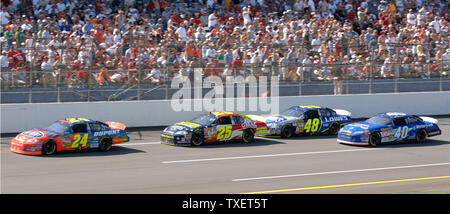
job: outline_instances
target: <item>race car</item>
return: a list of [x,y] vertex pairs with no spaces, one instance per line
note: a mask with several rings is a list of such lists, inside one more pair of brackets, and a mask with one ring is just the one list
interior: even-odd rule
[[109,151],[113,144],[118,144],[128,142],[129,138],[125,130],[126,126],[123,124],[116,122],[105,122],[105,123],[84,118],[66,118],[57,121],[45,129],[36,129],[23,132],[19,134],[11,140],[11,144],[10,151],[17,153],[31,155],[50,155],[60,151],[67,150],[78,151],[93,148],[97,148],[101,151]]
[[336,135],[341,127],[352,122],[351,113],[345,110],[332,109],[325,107],[308,105],[310,106],[293,106],[280,114],[266,117],[255,115],[247,115],[252,119],[265,122],[269,128],[268,135],[275,135],[280,136],[283,138],[289,138],[297,134],[313,135],[326,134]]
[[247,115],[231,112],[208,112],[199,116],[188,122],[179,122],[164,129],[161,134],[161,143],[165,144],[183,146],[198,146],[204,143],[208,143],[224,141],[241,140],[246,143],[251,142],[255,136],[263,135],[267,133],[267,127],[265,123],[251,120]]
[[404,141],[414,140],[420,143],[426,142],[428,137],[440,135],[441,131],[437,124],[437,120],[433,118],[406,114],[404,113],[390,112],[392,113],[382,113],[372,117],[365,121],[351,124],[344,126],[338,133],[337,141],[342,144],[365,145],[369,145],[374,146],[385,143],[403,142]]

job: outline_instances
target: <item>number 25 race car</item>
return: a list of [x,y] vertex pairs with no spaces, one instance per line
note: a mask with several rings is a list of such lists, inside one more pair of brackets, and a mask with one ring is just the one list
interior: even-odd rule
[[442,134],[437,124],[438,121],[434,118],[411,115],[400,113],[382,113],[370,118],[366,121],[350,124],[343,127],[339,132],[337,141],[344,144],[363,145],[368,145],[375,146],[384,143],[389,143],[400,142],[410,140],[414,140],[420,143],[425,143],[428,137]]
[[74,150],[72,151],[82,150],[90,148],[97,148],[101,151],[109,151],[113,144],[118,144],[128,142],[129,138],[125,130],[126,126],[123,124],[116,122],[105,122],[95,121],[83,118],[66,118],[57,121],[45,129],[38,129],[26,131],[19,134],[11,140],[11,145],[10,150],[16,153],[32,155],[50,155],[63,150]]
[[179,122],[164,129],[161,134],[161,143],[165,144],[183,146],[198,146],[204,143],[218,142],[222,141],[239,140],[239,139],[247,143],[251,142],[255,136],[264,135],[267,133],[267,127],[265,123],[251,120],[248,116],[241,114],[230,112],[210,112],[201,115],[189,122]]
[[280,135],[284,138],[289,138],[297,134],[310,134],[315,135],[328,133],[326,134],[336,135],[341,127],[352,122],[351,113],[345,110],[336,110],[324,107],[316,106],[293,106],[280,114],[267,117],[257,116],[259,115],[248,115],[251,119],[262,121],[266,123],[269,129],[268,135]]

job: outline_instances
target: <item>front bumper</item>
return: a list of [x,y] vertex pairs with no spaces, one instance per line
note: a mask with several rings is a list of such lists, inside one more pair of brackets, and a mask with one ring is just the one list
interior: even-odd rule
[[160,137],[160,142],[163,144],[179,146],[190,146],[190,138],[188,141],[188,138],[186,136],[182,135],[172,135],[168,133],[162,133]]
[[42,154],[41,150],[42,146],[42,144],[38,143],[23,143],[15,139],[12,139],[10,143],[10,151],[16,153],[30,155],[40,155]]
[[337,142],[342,144],[357,145],[370,145],[366,142],[355,142],[349,141],[338,139],[337,138]]
[[369,136],[368,132],[366,133],[360,133],[356,134],[346,131],[340,131],[338,134],[337,138],[337,142],[341,143],[341,144],[360,145],[369,145],[368,140],[369,140]]

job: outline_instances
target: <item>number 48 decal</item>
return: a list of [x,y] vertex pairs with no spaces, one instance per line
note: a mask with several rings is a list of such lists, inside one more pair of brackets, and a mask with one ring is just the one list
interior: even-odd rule
[[317,132],[320,127],[321,120],[320,122],[319,118],[315,118],[313,119],[308,119],[304,127],[304,129],[306,133],[311,132]]
[[395,138],[400,138],[402,139],[407,137],[408,136],[408,132],[409,130],[408,126],[402,126],[404,127],[399,127],[396,131],[394,135]]

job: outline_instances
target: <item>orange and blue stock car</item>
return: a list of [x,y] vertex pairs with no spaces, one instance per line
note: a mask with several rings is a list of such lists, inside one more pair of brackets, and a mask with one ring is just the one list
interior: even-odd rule
[[231,112],[209,112],[201,115],[188,122],[179,122],[164,129],[161,134],[161,143],[165,144],[181,146],[198,146],[204,143],[221,142],[237,140],[241,140],[246,143],[250,143],[254,137],[267,134],[267,127],[265,123],[259,121],[251,120],[247,115]]
[[19,134],[11,140],[11,144],[10,151],[17,153],[31,155],[50,155],[64,150],[73,151],[77,151],[96,148],[102,151],[109,151],[112,147],[112,145],[128,142],[129,138],[125,130],[126,126],[123,124],[116,122],[103,122],[82,118],[66,118],[57,121],[48,127],[43,129],[35,129],[23,132]]

